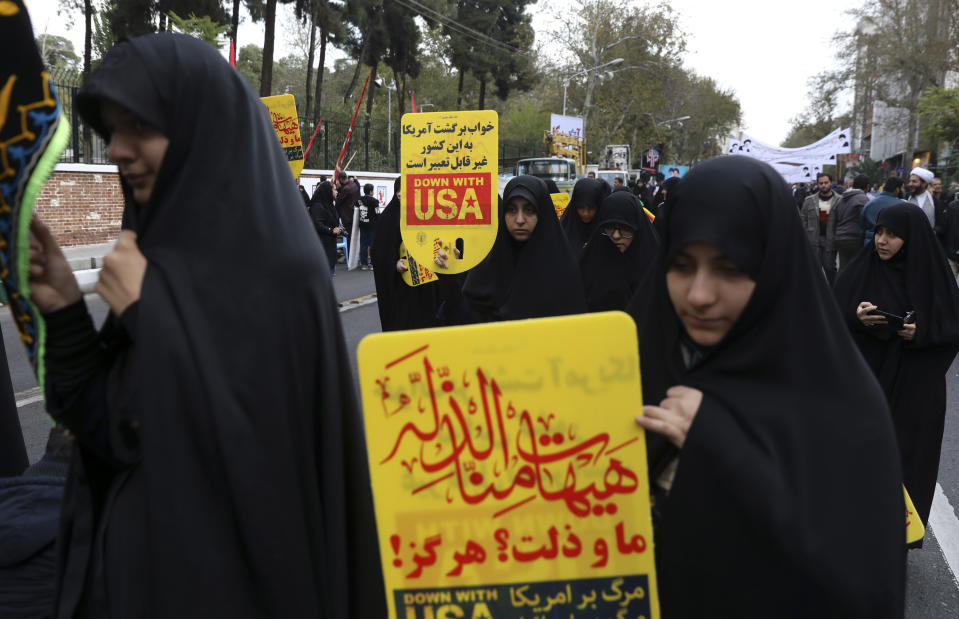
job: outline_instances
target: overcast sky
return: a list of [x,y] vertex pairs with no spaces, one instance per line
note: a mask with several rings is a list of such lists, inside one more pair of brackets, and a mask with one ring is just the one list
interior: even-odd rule
[[[789,131],[789,121],[806,106],[807,78],[820,71],[835,68],[835,51],[830,44],[831,37],[839,30],[852,30],[854,26],[844,12],[847,8],[861,4],[860,0],[806,0],[801,3],[784,3],[765,0],[673,0],[672,5],[679,15],[681,27],[687,34],[686,66],[702,75],[712,77],[722,88],[734,91],[742,106],[744,130],[766,143],[779,144]],[[25,0],[37,34],[45,32],[70,38],[78,50],[82,50],[82,17],[78,15],[73,28],[68,28],[63,18],[56,15],[58,0]],[[244,10],[239,36],[240,45],[251,43],[262,45],[263,25],[251,23]],[[546,12],[534,9],[534,26],[541,37],[548,23]],[[280,36],[277,41],[277,59],[291,52]],[[280,5],[281,13],[292,13],[291,7]],[[278,25],[286,23],[280,16]]]

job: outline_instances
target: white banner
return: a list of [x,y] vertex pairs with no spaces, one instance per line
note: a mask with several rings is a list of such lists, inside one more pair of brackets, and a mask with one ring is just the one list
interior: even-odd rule
[[551,114],[550,129],[553,132],[557,132],[579,137],[583,137],[583,118],[565,116],[557,114]]

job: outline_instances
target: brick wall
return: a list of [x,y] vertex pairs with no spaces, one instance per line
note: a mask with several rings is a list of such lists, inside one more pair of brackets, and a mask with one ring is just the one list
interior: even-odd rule
[[82,172],[55,170],[38,196],[35,209],[37,214],[51,229],[61,246],[65,247],[109,242],[115,240],[119,232],[123,206],[122,194],[117,173],[101,171]]

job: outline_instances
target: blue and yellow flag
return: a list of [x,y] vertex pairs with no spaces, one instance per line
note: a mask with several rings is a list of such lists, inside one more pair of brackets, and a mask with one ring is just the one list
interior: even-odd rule
[[17,329],[42,389],[44,379],[43,356],[45,334],[44,323],[37,308],[29,301],[29,227],[36,197],[68,142],[69,127],[49,74],[45,70],[35,42],[28,14],[21,0],[0,0],[0,280],[6,292]]

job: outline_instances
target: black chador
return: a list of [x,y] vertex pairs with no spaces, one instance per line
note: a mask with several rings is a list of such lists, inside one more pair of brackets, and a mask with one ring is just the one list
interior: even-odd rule
[[[659,466],[664,458],[677,465],[657,528],[656,555],[663,617],[902,617],[905,570],[905,521],[901,482],[891,421],[883,394],[838,317],[837,306],[804,237],[792,198],[779,176],[771,167],[748,157],[724,156],[696,165],[667,196],[660,261],[630,306],[638,327],[644,404],[659,404],[670,387],[680,385],[700,391],[704,395],[681,450],[650,449],[652,481],[661,485],[668,471]],[[718,343],[707,349],[693,344],[675,311],[667,287],[667,268],[681,249],[694,242],[707,243],[720,251],[756,284],[741,314]]]
[[[882,209],[876,224],[889,230],[904,241],[900,250],[888,260],[882,260],[876,250],[874,241],[865,247],[848,266],[836,283],[835,292],[844,319],[863,356],[874,372],[888,399],[897,436],[905,484],[923,524],[927,522],[935,490],[946,409],[946,373],[959,349],[959,292],[943,252],[924,214],[913,204],[901,203]],[[908,342],[897,334],[897,326],[865,326],[856,316],[857,306],[866,300],[880,310],[900,316],[913,311],[916,328],[914,339]],[[856,391],[855,383],[849,382],[850,389]]]
[[[610,193],[609,185],[605,181],[598,179],[583,178],[578,180],[574,186],[569,204],[560,220],[560,224],[565,234],[575,258],[579,257],[585,245],[589,240],[598,223],[601,212],[601,205],[603,201]],[[588,223],[583,221],[577,209],[586,206],[591,207],[596,210],[592,220]]]

